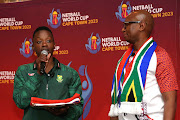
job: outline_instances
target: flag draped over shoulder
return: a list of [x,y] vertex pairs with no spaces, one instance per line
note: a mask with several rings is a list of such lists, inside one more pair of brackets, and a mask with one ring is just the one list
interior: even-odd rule
[[[126,66],[133,51],[133,49],[131,45],[118,62],[113,78],[112,88],[111,92],[112,102],[109,114],[109,116],[118,116],[119,113],[122,113],[141,114],[142,110],[141,105],[144,90],[145,86],[147,69],[148,69],[149,63],[157,45],[151,37],[144,44],[135,55],[129,65],[128,69],[125,69]],[[131,100],[130,99],[130,93],[131,95]],[[132,100],[133,97],[133,101],[130,101]]]

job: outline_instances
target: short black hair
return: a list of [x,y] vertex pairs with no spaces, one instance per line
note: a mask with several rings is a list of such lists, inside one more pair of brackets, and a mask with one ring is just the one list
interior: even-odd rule
[[54,41],[54,39],[53,34],[51,30],[49,28],[45,26],[41,26],[39,27],[35,30],[33,34],[33,39],[35,35],[38,31],[44,30],[49,31],[52,35]]

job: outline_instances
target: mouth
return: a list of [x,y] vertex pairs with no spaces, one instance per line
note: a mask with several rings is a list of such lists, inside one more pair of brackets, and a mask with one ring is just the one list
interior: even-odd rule
[[123,34],[124,38],[127,38],[127,34]]

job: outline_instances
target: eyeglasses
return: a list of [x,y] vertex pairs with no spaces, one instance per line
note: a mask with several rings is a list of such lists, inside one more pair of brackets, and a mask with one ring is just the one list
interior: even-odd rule
[[142,21],[127,21],[122,23],[125,23],[123,24],[134,23],[140,23]]
[[140,23],[142,21],[127,21],[122,23],[124,24],[124,29],[126,29],[126,28],[129,24],[136,23]]

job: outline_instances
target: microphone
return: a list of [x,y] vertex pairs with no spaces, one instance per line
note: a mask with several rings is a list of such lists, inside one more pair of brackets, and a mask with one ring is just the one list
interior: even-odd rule
[[[41,62],[40,69],[40,73],[43,74],[45,73],[45,67],[46,63],[45,62]],[[48,55],[48,51],[47,50],[43,50],[42,49],[41,54],[43,54],[47,56]]]

